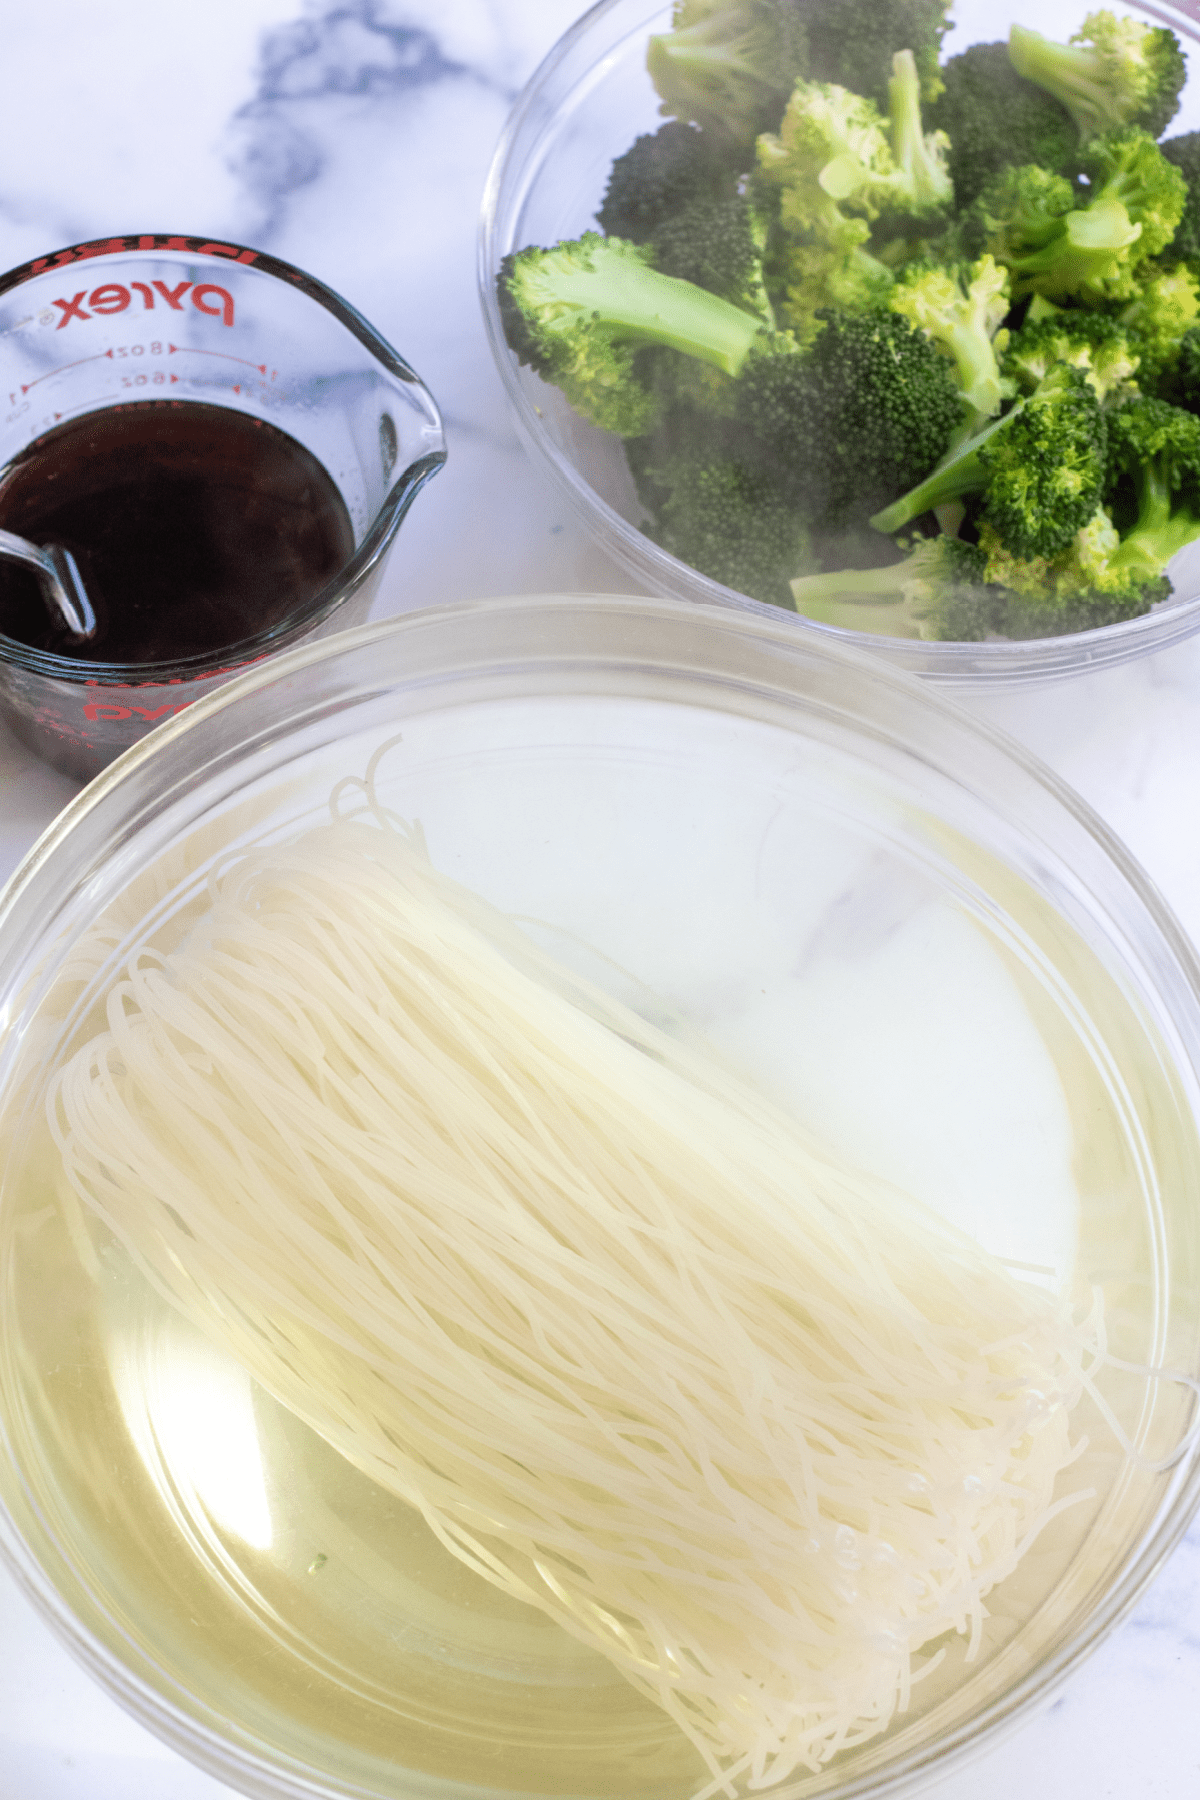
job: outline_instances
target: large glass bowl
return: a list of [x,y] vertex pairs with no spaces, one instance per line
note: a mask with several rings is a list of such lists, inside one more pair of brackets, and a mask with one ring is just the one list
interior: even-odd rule
[[[486,328],[518,431],[537,463],[547,471],[578,520],[645,593],[732,605],[758,615],[773,610],[703,575],[660,547],[640,529],[647,516],[635,490],[620,438],[593,428],[571,411],[560,391],[520,365],[506,340],[496,298],[496,276],[504,255],[530,244],[550,245],[594,228],[614,157],[663,123],[659,98],[645,69],[646,40],[670,26],[672,7],[652,0],[600,0],[563,36],[532,77],[511,112],[486,181],[478,243],[478,276]],[[1175,590],[1169,601],[1139,618],[1072,635],[1023,641],[931,642],[869,630],[848,631],[788,613],[794,631],[854,639],[910,670],[947,683],[1016,683],[1075,674],[1160,650],[1200,630],[1200,546],[1192,545],[1170,567]],[[957,0],[942,55],[1005,37],[1014,21],[1065,41],[1092,8],[1087,0]],[[1200,127],[1200,30],[1194,6],[1165,4],[1111,8],[1167,24],[1177,32],[1189,54],[1189,78],[1170,135]],[[887,608],[864,608],[880,618]]]
[[[101,998],[135,946],[168,947],[190,928],[214,862],[245,843],[285,839],[326,813],[331,786],[393,738],[378,775],[386,804],[422,823],[436,864],[537,928],[541,941],[624,998],[708,1035],[720,1053],[848,1156],[917,1190],[998,1253],[1102,1288],[1113,1354],[1128,1364],[1194,1377],[1200,1364],[1200,969],[1177,927],[1140,872],[1079,801],[1015,747],[879,661],[780,620],[660,601],[564,596],[438,609],[284,654],[196,705],[98,778],[49,830],[0,898],[0,1546],[50,1625],[114,1696],[185,1754],[249,1795],[397,1800],[684,1800],[703,1783],[695,1753],[603,1660],[450,1560],[416,1515],[357,1473],[161,1303],[115,1244],[96,1239],[61,1196],[43,1122],[48,1077],[99,1024]],[[1106,1367],[1098,1384],[1138,1455],[1131,1461],[1089,1401],[1077,1416],[1090,1444],[1069,1480],[1093,1498],[1060,1514],[991,1600],[979,1658],[966,1662],[960,1638],[885,1736],[776,1791],[779,1800],[907,1794],[942,1774],[1050,1693],[1123,1616],[1185,1529],[1200,1499],[1193,1393],[1185,1382]]]

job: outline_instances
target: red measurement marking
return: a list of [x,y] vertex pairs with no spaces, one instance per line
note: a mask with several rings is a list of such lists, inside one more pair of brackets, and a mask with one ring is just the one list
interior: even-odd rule
[[64,365],[59,365],[54,369],[26,384],[22,384],[22,393],[27,393],[32,387],[53,376],[93,360],[100,360],[106,358],[112,359],[114,352],[110,349],[102,353],[76,360]]
[[[74,404],[65,408],[61,411],[54,411],[53,418],[57,421],[77,411],[84,411],[95,410],[113,403],[113,398],[110,391]],[[130,402],[121,402],[118,404],[130,404]]]
[[181,347],[169,342],[168,347],[168,354],[181,353],[188,353],[219,357],[225,360],[232,360],[256,369],[265,376],[268,366],[264,363],[258,363],[226,353],[213,350],[185,346]]

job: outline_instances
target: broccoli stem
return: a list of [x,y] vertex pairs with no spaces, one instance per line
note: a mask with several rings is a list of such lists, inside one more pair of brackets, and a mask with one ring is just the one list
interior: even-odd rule
[[578,317],[594,316],[596,328],[613,341],[664,345],[708,363],[731,375],[738,374],[747,355],[763,335],[763,321],[689,281],[665,275],[649,266],[632,261],[624,267],[619,287],[606,270],[581,266],[571,275],[569,305]]
[[1142,236],[1142,225],[1132,223],[1124,206],[1114,198],[1099,197],[1086,208],[1067,212],[1058,223],[1058,232],[1041,248],[1013,256],[1008,261],[1014,275],[1013,297],[1018,300],[1032,291],[1059,299],[1074,295],[1087,284],[1110,272],[1120,254]]
[[912,184],[910,198],[915,210],[949,203],[953,197],[953,189],[946,172],[931,154],[923,129],[920,80],[911,50],[902,50],[895,55],[888,91],[893,156],[897,166],[909,176]]
[[1019,401],[1011,411],[951,451],[923,482],[870,518],[869,523],[874,529],[890,536],[924,513],[981,490],[986,484],[986,472],[978,451],[996,432],[1007,428],[1025,404]]
[[838,571],[796,578],[790,584],[796,611],[817,623],[890,636],[922,637],[922,622],[935,596],[935,584],[914,574],[906,564],[875,569]]
[[1173,557],[1200,535],[1200,520],[1186,507],[1173,506],[1171,482],[1154,463],[1142,464],[1138,481],[1138,517],[1132,530],[1123,537],[1110,565],[1113,570],[1144,573],[1148,579],[1158,577]]
[[1006,390],[1001,378],[991,338],[988,334],[985,308],[982,302],[968,295],[968,305],[948,318],[938,339],[953,357],[962,399],[967,410],[972,431],[998,413],[1006,392],[1011,395],[1011,386]]
[[1115,110],[1103,60],[1094,48],[1057,43],[1032,30],[1013,23],[1009,38],[1009,58],[1017,74],[1035,83],[1056,98],[1068,110],[1083,135],[1112,129],[1125,122],[1119,112]]
[[932,638],[941,635],[941,617],[946,605],[977,595],[986,573],[986,556],[980,548],[947,536],[917,542],[901,562],[880,568],[840,571],[799,577],[789,584],[797,610],[814,621],[849,629],[877,631],[888,636]]

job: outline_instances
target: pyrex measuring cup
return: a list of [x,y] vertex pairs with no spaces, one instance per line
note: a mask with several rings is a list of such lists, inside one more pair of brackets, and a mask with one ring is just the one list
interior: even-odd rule
[[172,415],[185,419],[188,402],[230,408],[278,428],[317,460],[339,493],[350,522],[354,550],[334,578],[267,628],[236,633],[218,652],[139,662],[103,661],[36,648],[0,629],[0,710],[13,733],[61,770],[86,779],[153,727],[243,667],[275,650],[364,620],[400,523],[418,490],[446,459],[438,407],[415,373],[361,316],[322,283],[277,259],[245,247],[192,237],[146,234],[83,244],[40,257],[0,278],[0,525],[5,479],[46,433],[84,415],[156,400],[173,402]]

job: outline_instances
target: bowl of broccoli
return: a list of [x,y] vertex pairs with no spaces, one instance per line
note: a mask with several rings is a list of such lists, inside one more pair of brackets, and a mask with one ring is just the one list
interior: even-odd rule
[[926,676],[1017,680],[1127,660],[1200,629],[1200,130],[1200,79],[1188,86],[1188,50],[1200,31],[1176,6],[1087,11],[1080,0],[1001,5],[915,0],[602,0],[560,41],[515,105],[488,179],[480,237],[480,284],[489,335],[520,432],[596,537],[644,588],[662,594],[795,614],[798,629],[847,634]]

